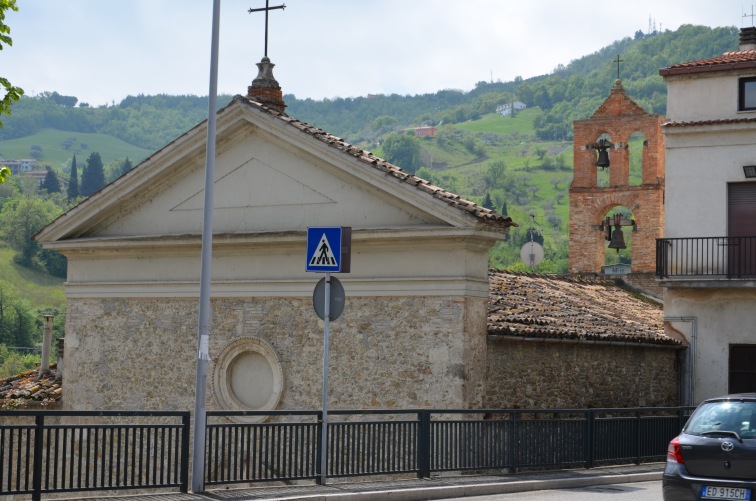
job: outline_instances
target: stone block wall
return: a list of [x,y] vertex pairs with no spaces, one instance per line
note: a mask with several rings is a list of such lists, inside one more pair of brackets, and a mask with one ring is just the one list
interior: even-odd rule
[[[330,323],[329,405],[335,408],[359,408],[480,407],[485,379],[485,298],[428,297],[357,297],[348,299],[341,317]],[[196,299],[157,298],[139,299],[113,298],[105,299],[70,299],[68,305],[66,348],[66,382],[63,395],[64,408],[82,410],[116,409],[151,410],[193,410],[196,364],[198,303]],[[209,383],[219,354],[236,339],[247,337],[262,339],[275,350],[283,375],[283,389],[278,409],[315,409],[321,406],[323,362],[323,324],[312,309],[311,298],[217,298],[212,301],[213,314],[210,347]],[[208,390],[208,409],[219,408],[212,386]]]
[[488,368],[488,382],[485,401],[485,408],[585,408],[608,407],[669,406],[679,405],[678,350],[652,347],[559,342],[536,342],[498,339],[489,335]]

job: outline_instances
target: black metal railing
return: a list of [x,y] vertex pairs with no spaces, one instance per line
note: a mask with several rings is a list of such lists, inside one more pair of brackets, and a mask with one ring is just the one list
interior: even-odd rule
[[29,411],[13,411],[0,411],[0,495],[15,494],[31,494],[33,500],[40,500],[43,493],[103,490],[144,489],[162,487],[178,487],[181,492],[188,492],[189,412]]
[[700,277],[730,279],[756,278],[756,237],[692,237],[690,238],[661,238],[656,240],[656,276],[663,278],[695,278]]
[[[432,472],[498,469],[512,471],[535,468],[569,468],[664,461],[668,443],[681,429],[692,408],[638,408],[629,409],[467,410],[431,410],[331,411],[328,426],[328,444],[326,473],[328,477],[413,473],[420,477],[429,477]],[[206,484],[242,483],[274,480],[283,481],[319,478],[321,454],[320,414],[314,411],[280,412],[211,412],[207,412],[208,420],[206,443]],[[222,417],[238,422],[217,422]],[[243,422],[268,418],[266,422]]]
[[[333,410],[329,412],[326,460],[326,477],[404,474],[410,473],[426,479],[432,472],[571,468],[664,461],[668,443],[682,427],[692,407],[667,408],[506,410]],[[189,412],[128,412],[0,411],[0,495],[29,494],[37,501],[42,493],[104,490],[174,488],[187,492],[189,463]],[[205,485],[312,479],[321,480],[322,414],[317,411],[207,411],[205,470]]]

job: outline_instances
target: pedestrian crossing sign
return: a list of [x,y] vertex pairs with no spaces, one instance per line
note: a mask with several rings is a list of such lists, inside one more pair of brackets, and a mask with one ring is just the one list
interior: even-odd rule
[[334,272],[348,273],[350,268],[351,227],[308,227],[307,240],[307,258],[306,271],[327,273]]

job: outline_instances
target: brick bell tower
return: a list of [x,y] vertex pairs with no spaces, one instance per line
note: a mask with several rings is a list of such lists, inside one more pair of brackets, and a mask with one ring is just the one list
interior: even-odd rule
[[[627,96],[619,78],[615,83],[608,98],[590,118],[574,121],[574,176],[570,188],[569,273],[600,273],[605,262],[606,238],[601,226],[608,211],[617,206],[626,206],[633,212],[624,216],[634,218],[638,230],[632,233],[631,254],[631,272],[636,273],[655,272],[655,239],[663,236],[664,218],[664,140],[660,127],[665,117],[648,113]],[[629,139],[637,131],[645,136],[642,154],[642,179],[640,185],[629,185],[630,166]],[[597,153],[600,139],[608,137],[609,186],[598,187]],[[633,231],[627,225],[622,232]]]

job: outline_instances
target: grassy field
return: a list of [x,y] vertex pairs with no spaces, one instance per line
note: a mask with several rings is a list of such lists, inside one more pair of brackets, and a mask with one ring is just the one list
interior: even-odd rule
[[[77,157],[77,163],[80,167],[84,165],[88,156],[92,152],[99,152],[104,164],[119,159],[127,157],[136,165],[153,152],[134,146],[108,135],[65,131],[46,129],[36,134],[18,139],[0,141],[0,158],[17,159],[32,158],[31,151],[32,145],[38,145],[43,148],[37,162],[42,166],[48,165],[59,171],[62,166],[70,162],[75,153]],[[63,145],[64,141],[74,139],[71,149],[66,149]]]
[[48,306],[62,308],[65,304],[65,300],[63,284],[65,280],[53,277],[43,272],[22,267],[13,262],[14,251],[0,241],[0,280],[10,283],[18,290],[20,296],[24,299],[33,307]]
[[516,113],[514,117],[508,116],[503,116],[496,113],[486,114],[479,120],[455,125],[456,128],[476,133],[492,133],[504,136],[512,136],[513,134],[524,137],[533,137],[535,133],[533,125],[534,118],[542,112],[537,108],[529,108]]

